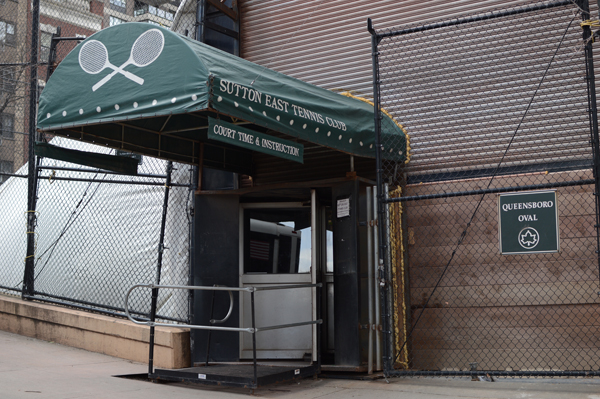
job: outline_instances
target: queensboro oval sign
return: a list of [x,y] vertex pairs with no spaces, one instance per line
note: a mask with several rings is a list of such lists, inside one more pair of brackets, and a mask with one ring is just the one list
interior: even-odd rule
[[500,252],[505,255],[514,254],[545,253],[551,253],[558,252],[560,248],[560,241],[557,197],[555,189],[546,191],[532,191],[499,195],[498,200]]

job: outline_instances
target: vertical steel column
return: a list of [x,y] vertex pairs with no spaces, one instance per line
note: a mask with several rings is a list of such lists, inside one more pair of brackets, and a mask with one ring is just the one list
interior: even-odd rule
[[[321,345],[323,324],[322,322],[316,325],[317,329],[317,363],[318,373],[322,372],[321,371],[321,367],[322,361],[321,354],[323,346]],[[322,299],[323,291],[327,285],[323,284],[321,287],[316,287],[317,315],[317,320],[322,320]]]
[[382,329],[382,334],[389,334],[384,339],[383,349],[384,365],[384,375],[388,375],[393,368],[392,359],[392,348],[389,343],[392,332],[391,327],[389,309],[388,296],[387,292],[390,288],[389,282],[386,278],[387,274],[385,269],[390,266],[385,264],[388,250],[387,239],[385,205],[381,159],[381,129],[380,92],[378,46],[380,39],[373,27],[370,17],[368,20],[368,30],[372,37],[373,90],[374,106],[374,122],[376,157],[377,208],[378,220],[379,251],[378,268],[380,285],[381,305],[382,309],[381,313]]
[[373,260],[372,254],[373,250],[373,232],[374,226],[373,222],[372,191],[371,187],[367,187],[366,190],[367,222],[367,255],[368,259],[367,263],[368,271],[367,275],[368,309],[368,321],[369,325],[368,338],[368,353],[367,358],[368,370],[368,374],[373,374],[373,352],[374,330],[374,314],[373,310],[374,298],[373,299],[374,294],[373,283],[374,279]]
[[[318,217],[317,194],[315,189],[311,189],[311,227],[312,231],[311,238],[311,262],[313,266],[311,269],[311,284],[317,284],[317,276],[321,271],[321,267],[317,267],[320,263],[320,251],[319,244],[321,241],[320,226],[321,228],[321,221]],[[313,325],[311,329],[312,331],[312,348],[311,361],[316,362],[318,357],[317,330],[317,326]],[[317,292],[317,288],[311,288],[311,317],[315,320],[317,319],[318,305],[316,300]]]
[[22,291],[22,297],[31,296],[34,294],[34,276],[35,254],[35,237],[36,217],[35,213],[37,196],[37,177],[35,161],[35,152],[37,108],[37,88],[38,84],[37,80],[39,24],[40,0],[32,0],[31,6],[32,20],[31,32],[30,75],[29,129],[28,158],[28,183],[27,228],[27,251],[25,261],[25,266]]
[[380,287],[377,275],[379,255],[379,240],[377,232],[378,221],[377,208],[377,188],[373,187],[372,205],[373,207],[372,212],[374,224],[373,245],[373,266],[374,279],[373,283],[374,295],[375,323],[376,328],[375,333],[375,357],[376,362],[375,366],[377,371],[382,370],[382,356],[381,333],[381,329],[379,328],[381,324]]
[[[190,183],[188,196],[191,196],[192,205],[186,210],[188,214],[189,250],[188,273],[188,285],[193,287],[194,283],[195,246],[196,219],[195,214],[196,200],[195,191],[199,188],[197,183],[199,174],[199,166],[194,166],[190,171]],[[194,290],[188,290],[188,317],[187,324],[192,324],[194,312]],[[190,353],[194,353],[195,345],[194,334],[190,334]],[[193,356],[190,356],[190,367],[194,364]]]
[[252,334],[253,356],[253,377],[254,375],[253,386],[254,388],[258,387],[257,374],[257,364],[256,341],[256,333],[255,310],[255,292],[253,288],[250,292],[251,300],[251,306],[252,326],[252,330],[253,330]]
[[205,30],[204,23],[206,12],[207,7],[206,0],[197,0],[196,19],[196,40],[200,42],[204,43],[205,35]]
[[[593,174],[595,182],[595,188],[594,192],[596,212],[596,221],[595,225],[596,231],[596,252],[599,271],[599,281],[600,279],[600,145],[598,125],[596,97],[595,78],[593,61],[592,32],[590,26],[586,25],[583,28],[583,38],[585,45],[586,78],[588,94],[588,107],[593,160]],[[582,11],[582,20],[586,20],[590,19],[589,4],[589,0],[579,0],[578,4]]]
[[[158,250],[156,285],[160,285],[162,263],[164,248],[164,239],[169,196],[173,166],[172,161],[168,161],[166,168],[166,176],[163,209]],[[149,375],[153,373],[153,358],[154,352],[155,330],[154,325],[150,325],[149,357],[148,372]],[[152,295],[150,317],[151,322],[154,323],[156,318],[156,313],[158,292],[158,288],[152,288]]]

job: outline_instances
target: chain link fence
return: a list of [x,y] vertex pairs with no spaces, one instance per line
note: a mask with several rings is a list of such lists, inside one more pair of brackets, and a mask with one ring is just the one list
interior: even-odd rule
[[[137,176],[127,176],[46,158],[40,160],[37,170],[39,174],[35,237],[34,289],[33,298],[111,313],[122,313],[125,293],[133,285],[155,283],[160,272],[160,283],[170,285],[189,285],[191,213],[193,206],[193,193],[191,182],[194,171],[190,165],[175,164],[172,171],[168,171],[169,162],[148,157],[141,157]],[[19,292],[22,288],[26,247],[27,181],[21,178],[9,178],[0,188],[0,195],[7,204],[3,222],[5,234],[0,237],[1,246],[6,255],[0,262],[2,273],[2,288],[8,292]],[[162,290],[159,297],[157,314],[163,320],[188,321],[188,292],[176,290]],[[147,315],[150,310],[150,290],[137,290],[129,301],[132,314]],[[89,152],[114,153],[114,150],[61,138],[53,138],[50,143],[61,147]],[[171,173],[171,182],[168,189],[166,183],[167,173]],[[165,211],[164,234],[160,234]],[[164,191],[169,191],[168,201]]]
[[[385,150],[394,146],[393,138],[380,143],[380,213],[387,221],[382,227],[385,268],[382,275],[388,283],[384,292],[385,371],[388,376],[415,375],[472,375],[520,376],[597,375],[600,368],[600,347],[597,340],[599,289],[595,159],[592,143],[597,147],[595,105],[588,96],[588,86],[593,83],[590,34],[597,22],[591,23],[586,1],[537,1],[455,19],[373,32],[376,87],[378,104],[404,125],[410,135],[411,159],[406,165],[386,162]],[[392,129],[381,121],[380,132]],[[538,195],[550,195],[549,200],[540,200]]]
[[[34,276],[32,298],[112,314],[122,314],[124,296],[131,285],[156,283],[159,277],[162,284],[189,285],[191,224],[193,208],[194,169],[191,165],[174,164],[148,157],[139,157],[138,175],[128,176],[47,158],[37,158],[34,171],[38,177],[34,250]],[[144,22],[169,27],[173,25],[180,1],[96,0],[39,0],[39,24],[35,24],[34,2],[24,0],[2,0],[0,4],[0,201],[3,205],[0,222],[3,227],[0,237],[0,293],[20,295],[23,287],[27,242],[29,133],[32,120],[30,104],[35,103],[48,78],[64,57],[82,40],[104,28],[125,22]],[[166,320],[189,322],[189,292],[179,290],[160,290],[156,317]],[[62,148],[124,156],[133,155],[68,139],[40,136],[36,139]],[[138,290],[133,293],[129,303],[133,314],[143,316],[150,312],[150,290]],[[31,47],[36,41],[39,47],[33,53]],[[37,30],[37,41],[32,36]]]
[[[0,193],[5,189],[2,184],[12,176],[27,177],[27,172],[23,173],[19,170],[27,161],[27,137],[29,106],[29,46],[26,40],[28,30],[27,28],[26,5],[16,1],[8,0],[0,3]],[[0,223],[4,224],[1,215]]]

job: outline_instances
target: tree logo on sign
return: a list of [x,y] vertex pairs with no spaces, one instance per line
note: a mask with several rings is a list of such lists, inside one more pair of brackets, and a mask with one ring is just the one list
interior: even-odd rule
[[523,248],[528,249],[533,249],[539,243],[540,239],[539,233],[535,229],[531,227],[526,227],[519,232],[518,239],[519,243]]

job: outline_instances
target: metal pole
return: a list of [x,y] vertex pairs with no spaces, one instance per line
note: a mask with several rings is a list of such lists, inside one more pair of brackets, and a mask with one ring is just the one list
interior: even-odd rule
[[[317,284],[317,275],[321,270],[321,268],[316,266],[319,265],[319,252],[318,243],[321,239],[320,230],[320,226],[317,221],[320,220],[317,216],[318,211],[317,202],[317,194],[315,189],[311,189],[311,226],[312,230],[311,239],[311,262],[313,266],[311,269],[311,284]],[[312,354],[311,358],[312,362],[317,362],[318,350],[317,343],[318,339],[317,334],[317,325],[312,325]],[[311,316],[313,320],[317,320],[318,305],[316,300],[317,292],[317,288],[313,287],[311,290]]]
[[258,386],[257,381],[257,365],[256,342],[256,335],[255,312],[255,293],[253,289],[250,293],[251,297],[252,328],[253,330],[252,334],[253,354],[253,366],[254,378],[253,383],[255,388]]
[[204,43],[205,35],[205,31],[204,24],[206,12],[206,0],[197,0],[196,26],[196,40],[200,42]]
[[[156,279],[156,285],[160,285],[162,262],[164,247],[164,239],[169,195],[172,171],[172,161],[168,161],[166,168],[166,178],[161,226],[158,250],[157,270]],[[153,360],[154,352],[155,330],[154,325],[151,325],[150,330],[149,355],[148,373],[150,376],[153,372]],[[150,321],[154,324],[156,317],[158,288],[152,288],[152,298],[150,316]]]
[[[378,261],[379,269],[379,278],[381,289],[382,325],[383,333],[387,334],[391,334],[386,298],[389,287],[389,283],[386,279],[386,266],[385,261],[387,257],[387,233],[385,230],[385,211],[381,156],[381,127],[380,94],[379,87],[380,85],[378,63],[378,50],[379,38],[372,25],[370,17],[368,20],[368,30],[372,36],[372,54],[373,76],[374,119],[375,142],[376,152],[377,205],[379,222],[378,226],[379,246],[379,257]],[[391,348],[388,346],[389,339],[385,339],[383,352],[384,360],[384,374],[388,374],[393,369]]]
[[[596,229],[596,251],[599,274],[600,281],[600,144],[597,113],[596,94],[594,68],[593,60],[592,35],[590,26],[583,26],[583,38],[585,45],[586,77],[588,93],[588,107],[591,132],[590,130],[591,137],[592,151],[594,164],[593,169],[595,184],[594,197],[595,195],[596,219],[595,227]],[[584,21],[590,19],[589,6],[588,0],[579,0],[579,7],[583,10],[582,17]]]
[[29,130],[28,157],[28,195],[27,228],[27,247],[23,282],[22,297],[31,296],[34,294],[35,240],[36,215],[35,214],[37,194],[37,186],[35,156],[35,152],[37,108],[37,82],[39,22],[40,4],[40,0],[32,0],[31,6],[32,14],[31,43],[30,64],[31,62],[30,75]]
[[573,5],[571,0],[562,0],[550,3],[543,3],[536,5],[528,5],[515,9],[493,13],[484,13],[465,18],[455,19],[450,19],[446,21],[429,25],[423,25],[399,31],[389,31],[381,33],[380,38],[392,37],[407,34],[421,32],[435,29],[472,23],[510,16],[558,7]]
[[56,33],[53,33],[51,37],[50,49],[49,52],[47,69],[46,74],[46,82],[50,77],[55,69],[56,57],[57,56],[56,47],[61,35],[61,28],[59,25],[56,29]]
[[[211,336],[212,330],[208,330],[206,348],[206,355],[205,366],[209,366],[209,360]],[[210,316],[210,317],[211,322],[214,316],[214,308],[216,291],[212,291],[211,307]]]
[[372,213],[372,191],[371,187],[366,187],[367,223],[367,254],[368,260],[367,264],[368,270],[368,318],[369,329],[368,334],[368,374],[373,374],[373,338],[374,340],[373,331],[374,324],[373,305],[373,283],[374,277],[372,253],[373,237],[373,229],[374,227]]
[[[63,177],[52,177],[52,181],[74,181],[79,182],[102,183],[118,184],[131,185],[154,186],[161,186],[162,183],[151,182],[135,181],[117,180],[103,179],[89,179],[81,178]],[[188,184],[176,183],[171,183],[170,187],[188,187]],[[43,178],[49,178],[49,176],[43,176]],[[103,171],[99,173],[104,173]]]
[[[383,256],[385,256],[384,263],[385,261],[385,278],[386,284],[384,290],[385,296],[384,300],[387,312],[384,316],[387,323],[385,331],[389,334],[385,337],[385,342],[384,344],[390,359],[389,370],[393,370],[394,347],[393,324],[393,304],[392,273],[391,250],[389,246],[388,249]],[[384,183],[384,207],[385,217],[382,221],[384,231],[389,235],[390,229],[390,204],[388,203],[389,195],[389,187],[388,183]]]
[[[188,274],[188,285],[193,287],[194,283],[195,248],[195,228],[196,224],[195,209],[195,192],[197,187],[199,167],[195,166],[190,170],[190,183],[188,195],[190,195],[192,204],[187,211],[188,211],[189,251]],[[188,290],[188,324],[191,324],[194,316],[194,290]],[[190,353],[194,353],[195,347],[194,334],[190,334]],[[190,365],[193,366],[193,355],[190,360]]]
[[[317,329],[317,362],[318,372],[320,373],[322,361],[321,354],[322,346],[321,346],[323,322],[316,325]],[[322,293],[325,285],[321,285],[323,286],[317,288],[317,320],[322,320]]]
[[[375,322],[376,327],[375,336],[375,346],[376,368],[378,371],[382,369],[381,337],[380,326],[381,321],[380,292],[378,279],[374,278],[373,284],[375,296],[374,294]],[[373,198],[372,210],[374,218],[374,224],[373,245],[374,249],[373,254],[373,272],[374,276],[377,276],[378,270],[379,248],[377,229],[378,224],[377,207],[377,188],[373,187]]]

